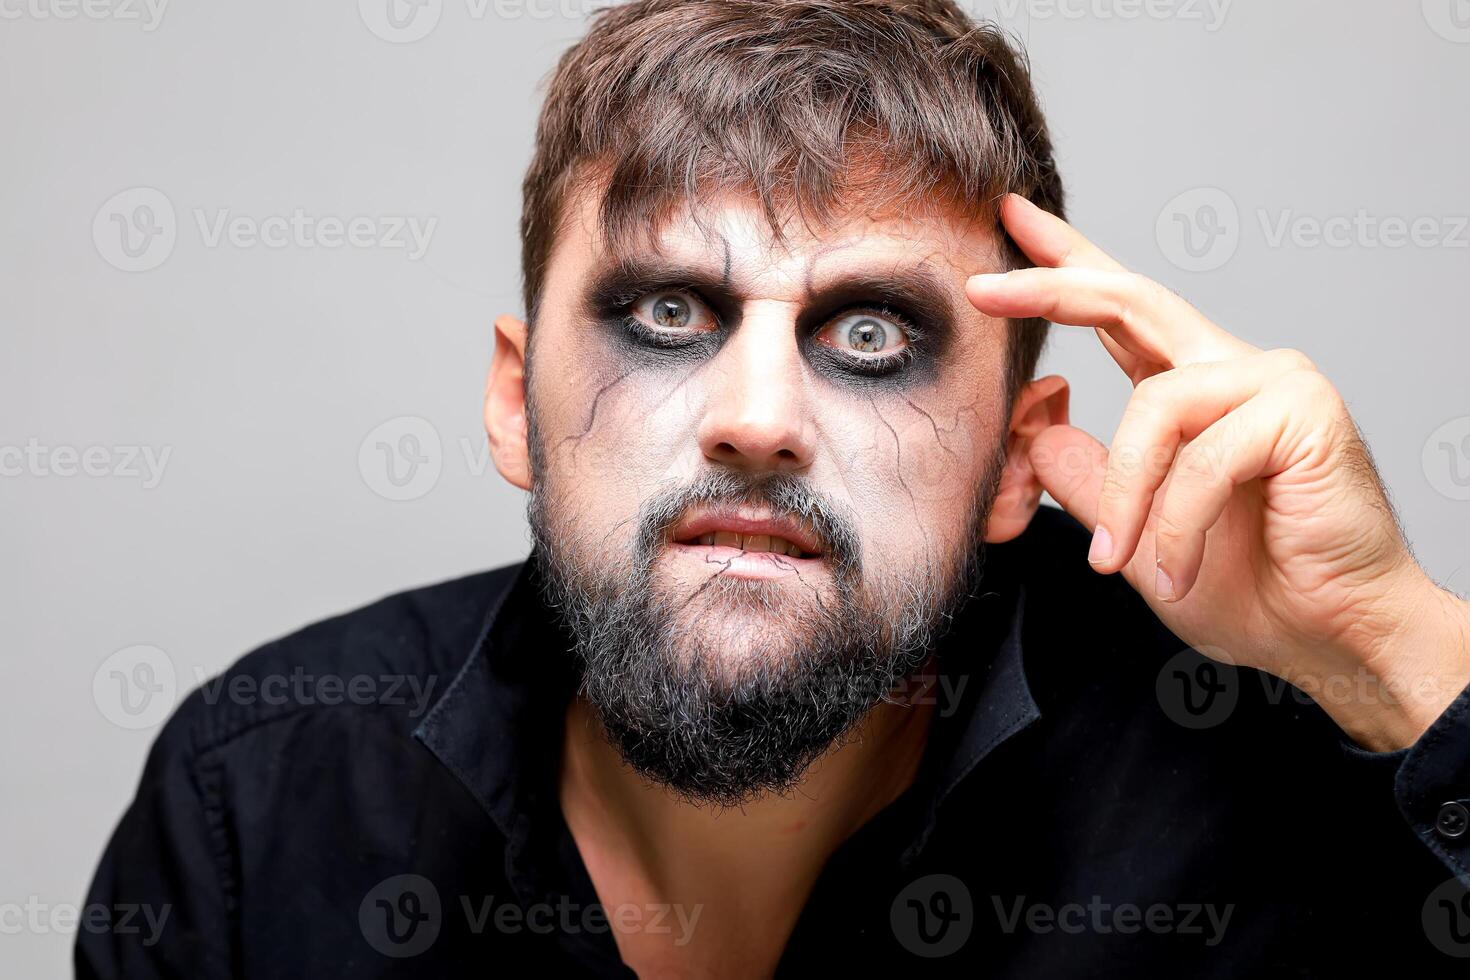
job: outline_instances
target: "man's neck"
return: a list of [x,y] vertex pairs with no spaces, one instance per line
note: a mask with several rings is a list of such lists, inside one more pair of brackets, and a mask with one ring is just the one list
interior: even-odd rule
[[674,945],[669,937],[614,931],[625,960],[667,965],[719,959],[738,947],[741,961],[767,960],[765,973],[772,970],[822,868],[839,845],[909,787],[916,776],[929,731],[933,704],[878,704],[863,721],[856,734],[817,759],[791,794],[766,794],[735,810],[696,806],[631,770],[606,738],[594,709],[578,696],[568,708],[560,780],[560,797],[564,815],[609,919],[619,906],[671,906],[686,919],[697,914],[704,926],[693,930],[693,943]]

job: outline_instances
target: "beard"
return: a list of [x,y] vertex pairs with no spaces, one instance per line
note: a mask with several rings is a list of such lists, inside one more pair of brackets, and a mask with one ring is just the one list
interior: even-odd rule
[[[558,502],[558,488],[548,475],[529,404],[528,422],[533,478],[528,510],[535,560],[546,597],[572,641],[581,676],[579,693],[593,707],[610,742],[635,771],[691,802],[735,807],[768,793],[789,793],[816,758],[851,734],[869,711],[924,665],[946,626],[980,584],[983,524],[999,486],[1003,456],[993,461],[974,493],[963,532],[939,554],[934,544],[908,568],[867,575],[855,516],[797,477],[783,473],[754,474],[725,468],[704,471],[688,484],[664,490],[644,502],[636,519],[631,555],[612,554],[601,536],[580,536]],[[805,521],[823,539],[829,575],[821,581],[744,579],[714,575],[696,587],[663,581],[658,565],[676,522],[695,504],[754,504]]]

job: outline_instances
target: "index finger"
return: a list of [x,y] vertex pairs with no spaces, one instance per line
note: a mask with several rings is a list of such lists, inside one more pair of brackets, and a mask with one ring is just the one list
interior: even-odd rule
[[1000,212],[1002,224],[1024,254],[1039,266],[1051,268],[1091,268],[1112,271],[1126,271],[1123,266],[1061,218],[1046,211],[1022,196],[1012,193],[1002,201]]
[[[1002,225],[1024,254],[1039,266],[1055,268],[1074,267],[1123,272],[1124,267],[1061,218],[1046,211],[1019,194],[1008,194],[1001,203],[1000,214]],[[1103,346],[1125,372],[1136,382],[1151,371],[1139,357],[1131,353],[1102,329],[1096,334]]]
[[1017,195],[1007,195],[1000,213],[1013,240],[1039,266],[1004,275],[978,276],[967,282],[967,294],[979,310],[995,316],[1044,318],[1057,323],[1096,328],[1103,345],[1135,383],[1160,370],[1195,362],[1223,359],[1255,352],[1256,348],[1229,334],[1172,291],[1126,269],[1066,222]]
[[[1042,269],[1033,268],[993,275],[976,276],[965,283],[965,294],[981,313],[1012,318],[1040,317],[1051,322],[1105,331],[1124,353],[1162,370],[1205,361],[1220,361],[1253,353],[1257,349],[1212,324],[1202,313],[1159,284],[1132,273],[1083,268]],[[1117,361],[1136,383],[1141,380],[1134,364]]]

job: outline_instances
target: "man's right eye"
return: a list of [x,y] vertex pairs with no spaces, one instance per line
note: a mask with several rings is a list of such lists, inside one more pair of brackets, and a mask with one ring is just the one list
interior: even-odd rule
[[681,290],[666,290],[645,295],[633,303],[630,309],[631,315],[643,327],[656,333],[677,334],[693,334],[713,331],[718,325],[714,313],[705,303],[692,293]]

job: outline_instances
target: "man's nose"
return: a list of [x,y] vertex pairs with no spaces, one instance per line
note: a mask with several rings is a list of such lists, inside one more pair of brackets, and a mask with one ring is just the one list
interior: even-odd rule
[[709,375],[711,387],[698,434],[701,449],[709,460],[752,471],[798,471],[811,464],[813,440],[805,390],[804,362],[796,341],[794,319],[788,314],[748,316],[721,349]]

